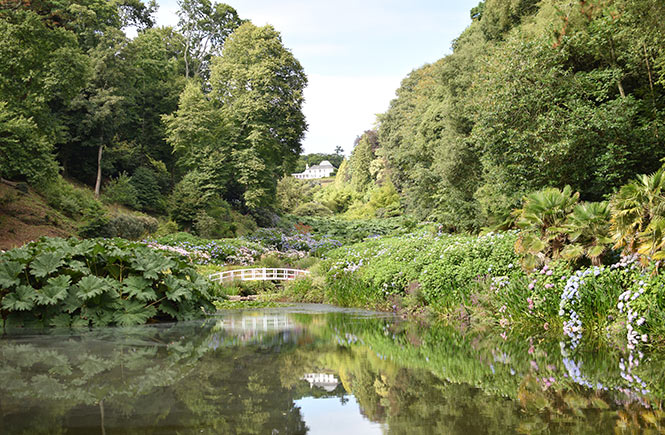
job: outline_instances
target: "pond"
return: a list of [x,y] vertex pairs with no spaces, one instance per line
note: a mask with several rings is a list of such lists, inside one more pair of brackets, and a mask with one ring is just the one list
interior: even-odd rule
[[573,345],[536,337],[484,335],[455,328],[404,321],[390,315],[316,305],[301,305],[262,309],[229,311],[201,321],[127,328],[7,332],[0,341],[0,428],[2,433],[223,433],[272,434],[329,433],[360,434],[383,433],[604,433],[662,429],[665,422],[661,401],[665,395],[662,355],[646,355],[599,343]]

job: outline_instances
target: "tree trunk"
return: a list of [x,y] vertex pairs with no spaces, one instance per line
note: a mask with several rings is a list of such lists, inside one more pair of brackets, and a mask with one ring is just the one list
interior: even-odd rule
[[97,161],[98,165],[97,170],[97,174],[95,188],[95,198],[99,198],[100,194],[101,182],[102,175],[101,170],[101,165],[103,150],[104,145],[100,143],[98,151],[98,157]]

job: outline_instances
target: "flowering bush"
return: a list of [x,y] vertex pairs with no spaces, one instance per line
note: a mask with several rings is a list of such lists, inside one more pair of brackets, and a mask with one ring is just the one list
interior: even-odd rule
[[143,241],[146,245],[155,249],[168,251],[177,253],[187,258],[193,263],[203,265],[212,263],[215,264],[222,264],[249,265],[254,263],[264,253],[265,249],[259,244],[244,240],[238,239],[227,239],[211,240],[199,239],[186,233],[176,233],[176,234],[163,237],[157,240],[149,240]]
[[277,228],[262,228],[255,232],[252,236],[248,237],[249,240],[259,243],[268,248],[280,251],[297,251],[308,252],[314,255],[321,255],[325,252],[341,246],[341,242],[326,237],[320,238],[311,237],[311,235],[298,232],[294,234],[288,234]]
[[[427,303],[441,307],[451,307],[466,300],[475,281],[494,274],[505,275],[518,263],[512,247],[515,242],[516,232],[494,233],[479,237],[469,236],[436,235],[424,232],[402,236],[374,239],[328,252],[323,266],[329,286],[347,294],[348,290],[342,288],[347,282],[363,284],[363,293],[370,291],[385,299],[393,295],[403,295],[412,290],[418,289]],[[354,276],[352,280],[340,279],[350,273]]]

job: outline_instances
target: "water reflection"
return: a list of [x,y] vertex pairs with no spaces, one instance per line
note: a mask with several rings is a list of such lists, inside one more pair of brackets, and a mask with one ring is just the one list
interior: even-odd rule
[[662,409],[663,387],[662,356],[626,353],[615,347],[570,344],[525,337],[503,338],[461,333],[453,328],[425,326],[361,312],[300,307],[292,308],[229,312],[203,322],[124,328],[10,333],[0,339],[0,425],[3,433],[59,432],[62,427],[69,433],[307,433],[318,433],[326,428],[338,433],[463,433],[548,432],[552,433],[625,431],[647,428],[658,430],[665,421]]

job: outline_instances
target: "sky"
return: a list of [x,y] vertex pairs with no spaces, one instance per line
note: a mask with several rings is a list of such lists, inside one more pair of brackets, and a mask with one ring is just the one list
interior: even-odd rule
[[[309,127],[303,142],[304,153],[333,153],[336,146],[342,146],[346,155],[350,154],[355,138],[375,125],[376,115],[387,110],[402,79],[411,71],[427,63],[431,63],[450,53],[452,42],[470,23],[469,11],[481,0],[335,0],[228,0],[224,2],[236,9],[241,18],[250,20],[256,25],[270,24],[281,33],[284,44],[301,63],[309,80],[303,110]],[[160,7],[156,16],[158,26],[177,25],[177,0],[158,0]]]

